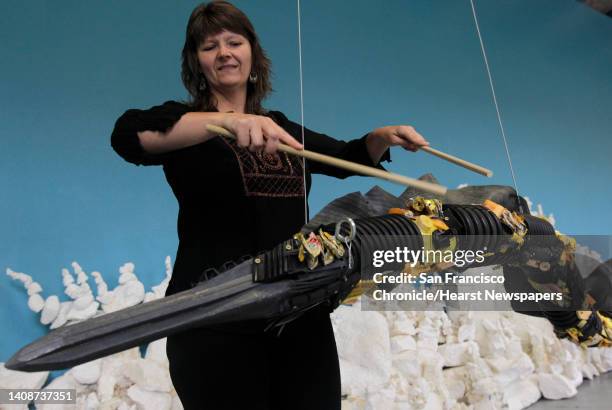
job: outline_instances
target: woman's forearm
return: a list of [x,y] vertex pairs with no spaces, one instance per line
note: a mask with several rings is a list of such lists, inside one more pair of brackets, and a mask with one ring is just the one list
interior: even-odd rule
[[248,114],[209,112],[191,112],[183,115],[177,123],[168,132],[150,131],[142,131],[137,133],[142,147],[148,154],[159,154],[199,144],[217,135],[207,130],[206,125],[215,125],[225,128],[235,135],[239,146],[248,147],[252,150],[260,150],[264,149],[269,153],[275,152],[279,142],[289,145],[296,149],[302,149],[303,145],[268,117]]
[[220,126],[224,126],[224,119],[229,114],[214,112],[190,112],[183,115],[177,123],[170,129],[166,132],[154,131],[142,131],[137,133],[142,147],[145,152],[152,154],[160,154],[199,144],[215,136],[215,135],[206,129],[206,125],[211,124]]

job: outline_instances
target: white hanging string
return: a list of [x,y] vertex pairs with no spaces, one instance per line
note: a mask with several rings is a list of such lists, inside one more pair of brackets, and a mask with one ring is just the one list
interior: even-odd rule
[[[302,143],[305,149],[306,147],[304,133],[304,111],[303,88],[302,50],[301,31],[301,9],[300,0],[297,0],[297,16],[298,38],[299,69],[300,105],[300,117],[301,131]],[[306,160],[303,157],[302,162],[303,179],[304,193],[304,224],[308,224],[308,206],[307,187],[305,163]]]
[[520,212],[524,213],[520,200],[518,198],[519,193],[518,186],[512,162],[507,140],[504,129],[495,90],[491,72],[481,33],[475,8],[474,1],[470,0],[474,20],[476,28],[487,73],[494,104],[501,133],[505,148],[507,158],[514,186],[517,196],[517,200]]

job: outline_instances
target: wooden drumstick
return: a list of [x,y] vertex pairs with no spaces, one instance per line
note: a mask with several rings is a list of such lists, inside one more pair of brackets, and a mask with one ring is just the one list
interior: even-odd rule
[[464,160],[460,158],[445,153],[435,149],[428,146],[424,146],[419,148],[419,149],[446,160],[455,164],[463,167],[472,171],[488,177],[492,177],[493,173],[492,171],[488,169]]
[[[285,144],[279,143],[278,148],[279,151],[298,156],[311,160],[323,163],[354,172],[365,175],[379,178],[407,186],[411,186],[424,191],[439,195],[445,195],[447,191],[446,187],[436,184],[411,178],[398,174],[392,173],[372,167],[360,164],[307,150],[297,150]],[[206,127],[210,132],[229,138],[236,139],[235,135],[223,127],[208,124]]]

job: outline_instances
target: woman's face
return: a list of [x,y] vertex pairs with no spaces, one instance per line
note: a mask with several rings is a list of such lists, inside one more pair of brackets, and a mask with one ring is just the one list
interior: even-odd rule
[[244,36],[225,30],[215,35],[209,36],[198,46],[198,58],[201,69],[207,80],[208,86],[219,91],[241,87],[246,87],[251,70],[252,62],[252,55],[251,46],[249,42]]

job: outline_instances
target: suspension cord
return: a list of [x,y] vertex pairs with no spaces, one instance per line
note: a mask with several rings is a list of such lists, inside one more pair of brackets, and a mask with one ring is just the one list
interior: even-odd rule
[[[301,29],[301,9],[300,0],[297,0],[297,17],[298,39],[299,75],[299,84],[300,106],[300,119],[302,143],[306,150],[304,126],[304,109],[303,86],[303,75]],[[308,198],[306,174],[306,170],[305,165],[306,159],[302,157],[303,184],[304,194],[304,224],[308,224]]]
[[486,69],[488,75],[489,83],[492,94],[493,100],[497,115],[498,122],[500,129],[512,178],[517,197],[518,206],[521,214],[525,213],[522,207],[521,202],[519,199],[519,193],[518,186],[512,162],[507,139],[503,125],[495,90],[491,72],[484,44],[479,25],[474,3],[474,0],[470,0],[471,8],[477,32]]

